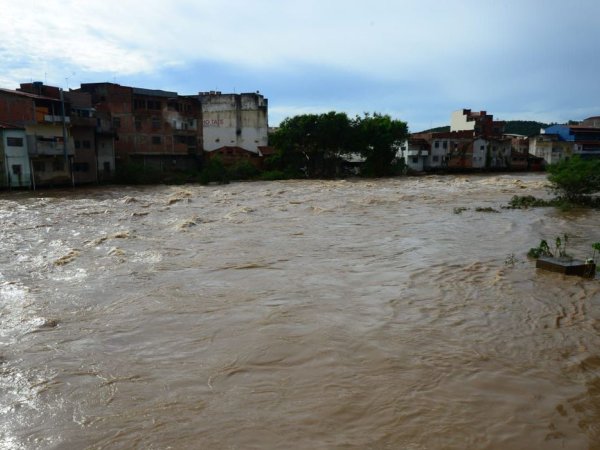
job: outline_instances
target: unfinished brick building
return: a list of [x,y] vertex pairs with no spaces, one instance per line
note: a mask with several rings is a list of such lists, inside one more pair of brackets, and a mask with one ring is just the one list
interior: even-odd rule
[[86,83],[74,92],[85,92],[91,95],[92,104],[96,111],[99,129],[115,133],[115,155],[117,166],[131,162],[163,171],[174,170],[198,170],[202,157],[202,140],[201,109],[197,99],[179,95],[175,92],[128,87],[113,83]]

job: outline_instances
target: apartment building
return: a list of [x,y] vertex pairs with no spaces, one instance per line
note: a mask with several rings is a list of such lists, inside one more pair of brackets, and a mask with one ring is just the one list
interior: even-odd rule
[[[30,183],[25,183],[26,171],[24,163],[21,168],[21,185],[52,185],[67,184],[72,182],[70,167],[74,152],[69,113],[70,106],[61,96],[60,90],[55,87],[45,86],[41,83],[22,84],[20,89],[16,90],[0,89],[0,121],[25,130],[25,137],[22,148],[26,149],[29,160],[29,171]],[[15,137],[12,143],[21,142]],[[13,170],[20,170],[12,167],[13,175],[18,176]]]
[[553,125],[542,130],[539,135],[530,138],[529,152],[535,156],[543,158],[546,164],[554,164],[564,159],[577,155],[583,158],[600,158],[600,127],[594,126],[600,124],[600,120],[596,117],[593,117],[583,120],[580,125],[572,124],[561,124]]
[[[96,111],[99,132],[108,137],[114,132],[114,152],[117,165],[132,162],[164,171],[175,170],[192,170],[198,168],[202,158],[202,129],[201,122],[202,112],[197,99],[192,96],[180,96],[175,92],[123,86],[115,83],[85,83],[76,92],[90,93],[92,106]],[[100,161],[103,169],[106,161]]]

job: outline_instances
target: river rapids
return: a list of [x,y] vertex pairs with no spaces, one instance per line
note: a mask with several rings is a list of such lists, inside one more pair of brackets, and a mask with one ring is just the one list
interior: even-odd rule
[[591,256],[591,243],[600,241],[600,211],[539,208],[520,210],[503,209],[513,195],[549,196],[544,174],[507,174],[494,176],[433,176],[376,180],[255,182],[213,186],[104,187],[0,194],[0,449],[466,449],[600,449],[600,279],[589,280],[540,271],[525,254],[541,240],[569,234],[568,252],[582,259]]

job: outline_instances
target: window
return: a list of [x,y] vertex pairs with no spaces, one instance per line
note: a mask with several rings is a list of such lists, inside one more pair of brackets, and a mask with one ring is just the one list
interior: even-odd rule
[[134,125],[137,131],[140,131],[142,127],[142,122],[141,118],[137,117],[135,117],[134,121]]
[[112,121],[115,128],[120,128],[121,126],[121,119],[118,117],[113,117]]
[[484,151],[485,149],[485,145],[481,145],[480,148],[481,151]]
[[434,148],[439,148],[439,141],[434,141]]
[[148,100],[147,103],[147,108],[150,110],[160,110],[161,108],[161,102],[159,101]]
[[90,149],[91,147],[91,141],[87,140],[83,140],[82,143],[82,147],[85,149]]
[[22,173],[22,166],[20,165],[12,165],[12,173],[15,175],[20,177]]
[[6,142],[7,146],[16,147],[23,147],[23,138],[17,137],[7,137]]
[[64,159],[60,158],[55,158],[52,163],[52,170],[55,171],[64,171],[65,163]]
[[134,99],[134,109],[146,109],[146,104],[145,100],[141,99]]
[[157,117],[152,117],[152,128],[155,129],[159,129],[160,127],[160,119]]
[[75,140],[74,143],[75,145],[75,149],[80,149],[81,147],[81,141],[77,140]]
[[448,142],[446,141],[444,141],[443,144],[443,149],[447,149],[448,145],[447,146]]
[[73,168],[74,172],[89,172],[89,163],[73,163]]
[[439,162],[439,157],[438,155],[434,155],[432,158],[432,161],[435,162]]
[[414,156],[412,158],[412,163],[417,164],[418,162],[418,157]]
[[103,165],[103,171],[108,174],[109,173],[111,172],[110,162],[104,162]]
[[158,145],[156,144],[161,144],[162,141],[161,136],[152,136],[152,144]]
[[34,171],[40,173],[45,172],[45,165],[44,161],[34,161],[33,164]]

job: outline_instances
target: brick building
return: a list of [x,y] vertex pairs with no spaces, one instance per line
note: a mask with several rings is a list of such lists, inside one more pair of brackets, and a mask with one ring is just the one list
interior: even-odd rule
[[[71,127],[69,114],[70,106],[67,102],[61,100],[60,89],[49,86],[45,86],[41,83],[22,84],[20,89],[15,91],[6,89],[0,89],[0,121],[24,129],[25,133],[25,140],[21,143],[28,153],[31,185],[47,185],[71,183],[70,162],[74,154],[73,140],[70,134]],[[20,178],[25,179],[23,166]]]
[[74,92],[84,92],[91,95],[91,102],[96,112],[99,131],[115,134],[115,157],[118,165],[133,162],[164,171],[198,169],[202,156],[202,140],[201,109],[197,99],[189,96],[181,96],[174,92],[128,87],[113,83],[86,83]]

